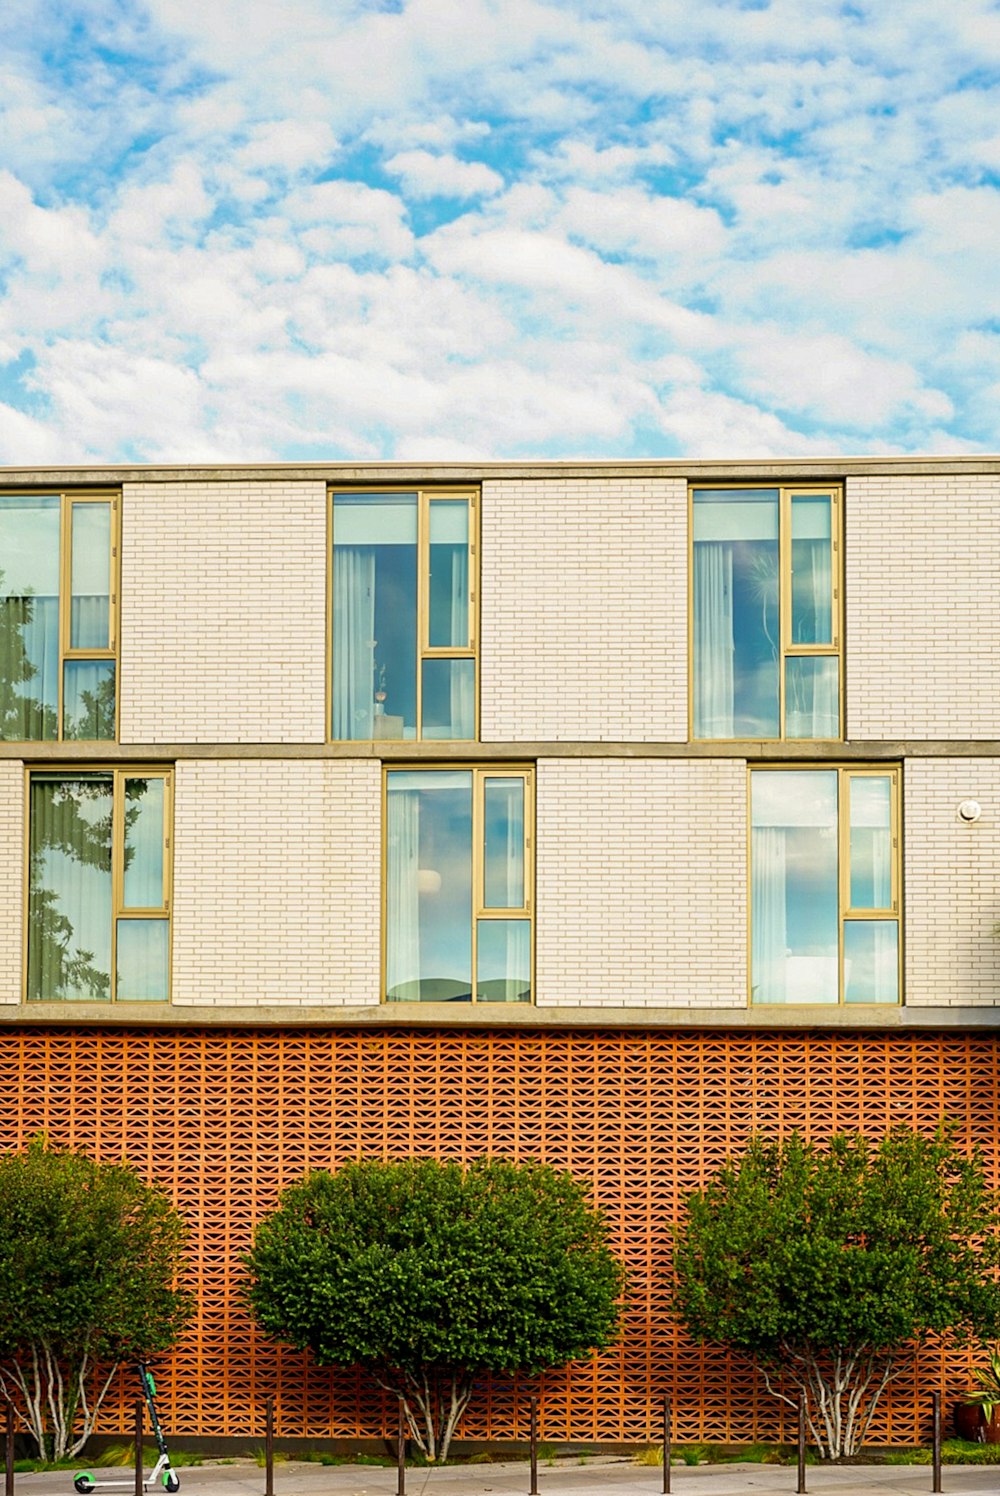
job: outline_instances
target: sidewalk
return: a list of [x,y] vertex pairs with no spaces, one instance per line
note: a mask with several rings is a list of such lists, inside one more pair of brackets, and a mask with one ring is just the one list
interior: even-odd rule
[[[539,1496],[661,1496],[661,1469],[637,1466],[626,1459],[593,1457],[581,1463],[565,1458],[539,1467]],[[797,1468],[750,1464],[672,1467],[672,1496],[796,1496]],[[396,1496],[397,1473],[394,1468],[343,1465],[326,1467],[289,1461],[275,1467],[275,1496]],[[406,1496],[527,1496],[531,1479],[527,1462],[406,1470]],[[807,1496],[924,1496],[932,1490],[931,1466],[806,1467]],[[185,1468],[180,1470],[181,1496],[264,1496],[264,1471],[251,1463]],[[943,1481],[944,1496],[975,1496],[1000,1493],[1000,1466],[944,1466]],[[15,1496],[74,1496],[71,1472],[16,1476]],[[122,1483],[110,1488],[106,1496],[133,1496],[129,1470],[107,1470],[99,1473]]]

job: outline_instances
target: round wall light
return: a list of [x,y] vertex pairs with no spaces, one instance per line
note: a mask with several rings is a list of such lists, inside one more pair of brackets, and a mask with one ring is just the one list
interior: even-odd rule
[[959,817],[964,821],[968,823],[977,821],[980,817],[982,812],[980,804],[976,800],[969,799],[961,802],[958,808]]

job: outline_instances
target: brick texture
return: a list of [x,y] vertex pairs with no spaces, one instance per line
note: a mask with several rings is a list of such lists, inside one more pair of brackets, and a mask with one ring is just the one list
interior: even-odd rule
[[19,761],[0,761],[0,845],[6,850],[0,861],[0,1004],[20,1002],[22,983],[22,924],[24,904],[23,878],[24,818],[24,779],[23,764]]
[[175,1004],[304,1004],[350,1006],[378,1003],[380,900],[380,770],[376,763],[349,761],[229,761],[181,761],[176,770],[173,956],[173,1000]]
[[610,1007],[746,1007],[746,775],[744,763],[734,760],[609,760],[541,760],[537,773],[537,992],[539,1005],[606,1005]]
[[849,480],[846,496],[847,728],[851,739],[988,739],[1000,737],[1000,692],[992,688],[1000,646],[1000,614],[996,602],[1000,579],[1000,528],[996,522],[1000,488],[997,479],[983,474],[927,477],[869,477]]
[[531,481],[490,481],[483,484],[482,603],[482,739],[487,742],[546,741],[684,741],[687,735],[687,488],[680,479],[629,479],[585,480],[549,478]]
[[271,483],[189,482],[170,484],[125,484],[123,495],[122,549],[121,738],[126,743],[221,742],[322,742],[325,736],[326,504],[324,483],[277,480]]
[[[908,1006],[994,1006],[1000,997],[1000,941],[993,931],[1000,917],[1000,758],[944,759],[909,759],[904,772],[905,837],[905,998]],[[965,800],[977,800],[983,809],[980,820],[968,824],[958,816],[958,806]]]

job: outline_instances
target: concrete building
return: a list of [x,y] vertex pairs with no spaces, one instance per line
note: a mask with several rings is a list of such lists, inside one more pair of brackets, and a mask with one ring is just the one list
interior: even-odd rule
[[[776,1433],[782,1414],[749,1369],[679,1337],[667,1313],[670,1223],[683,1196],[753,1132],[934,1124],[947,1115],[997,1170],[1000,833],[999,458],[873,459],[759,463],[314,464],[208,468],[4,469],[0,484],[0,1144],[14,1147],[39,1129],[161,1179],[190,1221],[199,1315],[162,1377],[168,1423],[177,1433],[246,1436],[259,1428],[263,1398],[278,1390],[282,1433],[337,1437],[378,1434],[384,1412],[376,1389],[352,1372],[333,1377],[255,1336],[240,1295],[240,1258],[254,1221],[303,1170],[363,1154],[542,1157],[591,1180],[632,1274],[623,1341],[613,1352],[544,1380],[546,1438],[645,1441],[670,1391],[684,1438],[741,1439]],[[871,1438],[906,1443],[919,1433],[926,1387],[964,1391],[967,1359],[931,1350],[886,1401]],[[505,1438],[524,1429],[515,1389],[497,1383],[474,1400],[467,1436]]]

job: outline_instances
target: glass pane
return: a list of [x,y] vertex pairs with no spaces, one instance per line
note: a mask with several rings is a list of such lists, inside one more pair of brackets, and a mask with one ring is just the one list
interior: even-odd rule
[[863,1002],[894,1003],[898,1002],[898,926],[895,920],[847,921],[844,926],[845,999],[847,1003]]
[[417,495],[413,494],[335,495],[333,502],[333,561],[332,738],[342,740],[411,739],[416,736],[417,610]]
[[891,815],[892,781],[888,776],[849,776],[850,829],[850,908],[855,909],[886,909],[892,907],[892,860]]
[[399,771],[387,775],[386,880],[386,999],[412,1001],[472,1001],[472,775],[468,772]]
[[525,898],[524,859],[524,780],[519,777],[505,778],[486,778],[484,789],[484,907],[501,909],[522,908]]
[[75,740],[115,740],[115,689],[116,667],[114,660],[74,660],[66,660],[64,667],[64,738]]
[[130,909],[162,908],[164,900],[164,779],[154,778],[126,778],[125,783],[124,872],[123,883],[123,907]]
[[693,602],[694,606],[694,731],[698,738],[776,738],[779,734],[779,661],[780,657],[778,491],[700,491],[693,496],[694,536]]
[[116,996],[119,1001],[157,1001],[164,1002],[168,1000],[168,964],[169,922],[165,919],[118,919],[117,924],[117,979]]
[[433,500],[429,506],[429,645],[433,647],[467,647],[469,642],[469,506],[466,500]]
[[422,698],[423,738],[436,740],[453,739],[469,740],[475,738],[475,661],[471,659],[434,659],[424,659],[422,667]]
[[0,737],[8,741],[55,740],[58,726],[60,501],[57,495],[0,498]]
[[71,590],[70,645],[71,649],[106,649],[110,642],[110,594],[111,506],[105,503],[74,503],[72,507],[71,532]]
[[755,1003],[837,1003],[839,998],[838,957],[838,784],[836,771],[806,771],[802,772],[762,772],[752,775],[751,907],[752,999]]
[[112,896],[112,776],[93,775],[74,778],[33,779],[31,790],[28,921],[28,995],[30,999],[110,999]]
[[839,661],[836,657],[800,656],[786,659],[786,734],[787,738],[839,739]]
[[530,922],[522,918],[518,920],[477,920],[477,1000],[481,1002],[531,1002],[530,947]]
[[792,496],[791,504],[792,524],[791,637],[793,644],[832,644],[832,502],[830,496]]

